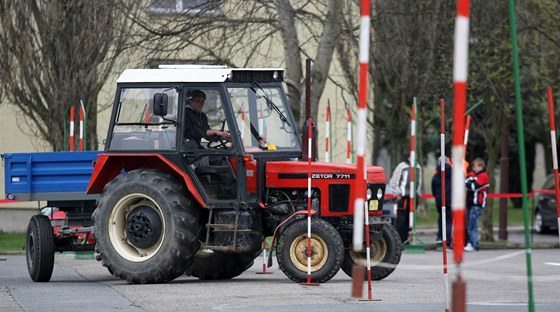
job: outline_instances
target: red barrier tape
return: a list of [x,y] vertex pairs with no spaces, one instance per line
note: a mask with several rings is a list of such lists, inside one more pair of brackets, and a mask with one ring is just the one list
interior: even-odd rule
[[14,203],[19,202],[21,201],[18,200],[12,200],[4,199],[0,199],[0,204]]
[[[489,195],[488,193],[488,198],[522,198],[524,194],[518,193],[490,193]],[[556,194],[555,190],[536,190],[532,192],[527,194],[528,197],[533,197],[537,194]],[[431,194],[424,193],[426,194],[421,194],[420,198],[425,200],[434,199],[434,196]],[[394,194],[386,194],[384,199],[394,199],[396,198]]]

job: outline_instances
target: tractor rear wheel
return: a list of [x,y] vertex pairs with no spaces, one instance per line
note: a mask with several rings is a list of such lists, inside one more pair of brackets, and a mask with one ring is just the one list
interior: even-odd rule
[[50,221],[48,217],[43,215],[34,215],[30,220],[27,230],[26,251],[26,256],[28,272],[31,278],[35,282],[48,282],[51,278],[54,266],[54,242],[53,229]]
[[96,242],[96,250],[100,255],[104,266],[115,276],[126,280],[130,283],[166,283],[181,275],[190,268],[200,244],[198,239],[201,229],[199,222],[200,211],[193,203],[184,185],[169,175],[153,169],[137,169],[120,175],[105,186],[93,216]]
[[[394,227],[390,224],[383,224],[383,238],[380,240],[370,241],[370,260],[371,280],[382,280],[392,273],[400,261],[402,250],[402,244],[398,233]],[[350,243],[345,249],[344,261],[342,265],[342,269],[348,276],[352,277],[352,267],[357,264],[367,268],[367,260],[366,258],[365,243],[362,252],[355,252]],[[364,277],[365,280],[367,277],[367,269]]]
[[241,253],[230,253],[216,252],[206,253],[200,250],[199,250],[195,257],[191,275],[203,280],[214,280],[231,279],[241,274],[248,269],[254,264],[254,259],[258,256],[259,252]]
[[[342,239],[339,234],[333,226],[322,219],[312,218],[311,225],[311,280],[314,282],[323,283],[329,281],[339,270],[343,260],[344,246]],[[308,269],[308,258],[307,219],[300,219],[289,224],[279,238],[277,249],[277,260],[280,268],[288,278],[298,283],[307,281]]]

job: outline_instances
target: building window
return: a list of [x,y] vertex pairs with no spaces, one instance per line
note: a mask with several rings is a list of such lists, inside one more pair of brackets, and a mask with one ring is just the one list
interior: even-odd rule
[[206,15],[215,16],[223,14],[223,0],[151,0],[148,9],[150,13],[157,14],[179,14],[202,15]]

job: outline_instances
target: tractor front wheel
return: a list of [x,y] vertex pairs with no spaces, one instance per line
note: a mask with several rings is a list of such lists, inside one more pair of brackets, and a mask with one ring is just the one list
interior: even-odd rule
[[[381,240],[370,241],[370,260],[371,280],[382,280],[392,273],[400,261],[402,250],[402,244],[398,233],[394,227],[390,224],[383,224],[383,235]],[[367,268],[367,263],[365,247],[359,252],[354,251],[350,243],[345,249],[344,261],[342,265],[342,269],[348,276],[352,277],[352,267],[356,264]],[[364,278],[367,278],[367,269]]]
[[170,175],[151,169],[137,169],[120,175],[108,184],[105,188],[94,213],[94,232],[96,239],[96,250],[100,255],[104,266],[117,277],[124,279],[131,283],[166,283],[181,275],[190,268],[200,244],[198,240],[201,229],[199,222],[200,211],[193,203],[184,185]]
[[[311,225],[311,251],[310,264],[311,280],[314,282],[323,283],[329,281],[339,270],[343,259],[344,247],[342,239],[339,234],[333,226],[324,220],[312,218]],[[279,238],[277,249],[277,260],[280,268],[288,278],[299,283],[307,280],[308,272],[308,248],[307,219],[301,219],[289,224]]]

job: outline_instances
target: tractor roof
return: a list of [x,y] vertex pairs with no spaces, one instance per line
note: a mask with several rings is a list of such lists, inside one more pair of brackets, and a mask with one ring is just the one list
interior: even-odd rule
[[227,68],[226,66],[208,65],[160,65],[160,69],[126,69],[118,78],[117,83],[175,82],[223,82],[227,81],[244,82],[250,82],[255,81],[259,82],[278,81],[283,81],[283,69],[279,68]]

